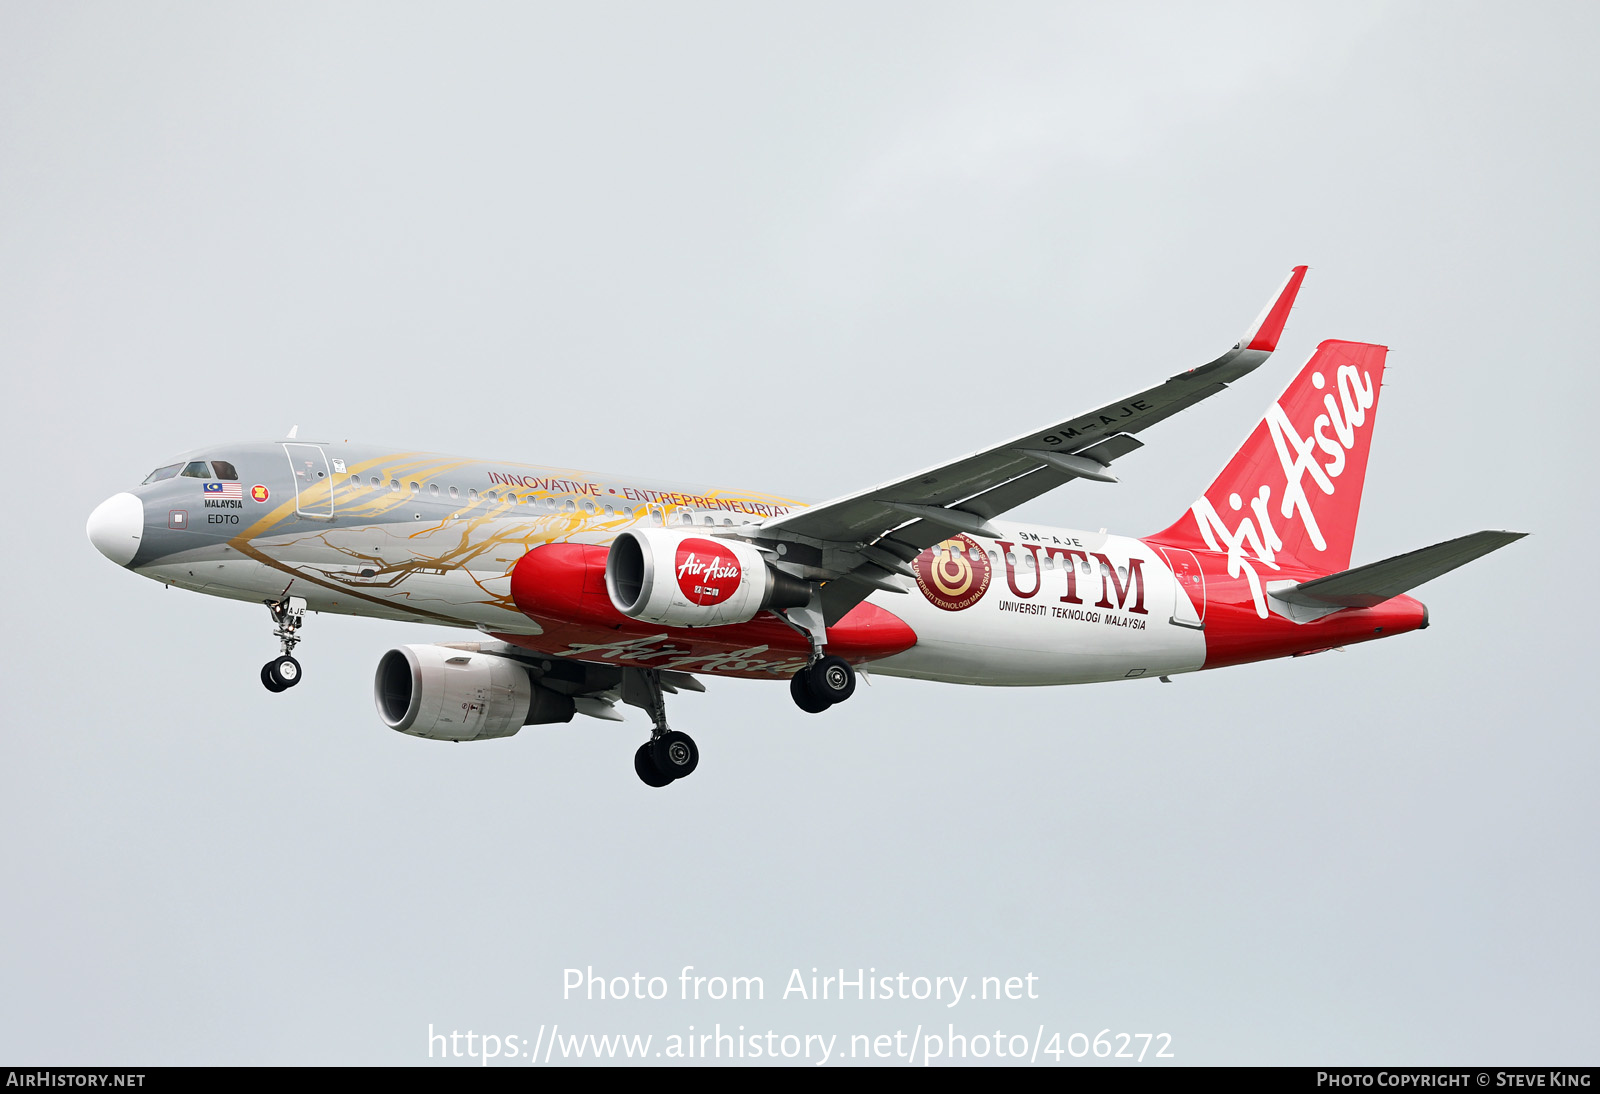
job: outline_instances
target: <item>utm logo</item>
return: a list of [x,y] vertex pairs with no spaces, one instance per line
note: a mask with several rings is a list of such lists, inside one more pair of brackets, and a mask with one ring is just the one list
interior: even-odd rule
[[264,485],[258,484],[251,487],[251,497],[255,502],[262,503],[266,502],[269,497],[269,493],[268,488]]
[[992,580],[993,569],[988,556],[973,539],[965,535],[957,535],[924,551],[911,562],[919,588],[927,600],[938,608],[948,611],[960,611],[978,602],[985,594]]

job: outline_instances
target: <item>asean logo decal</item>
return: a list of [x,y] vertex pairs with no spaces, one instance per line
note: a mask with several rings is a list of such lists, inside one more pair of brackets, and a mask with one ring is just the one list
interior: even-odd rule
[[269,498],[269,490],[265,485],[257,484],[251,487],[251,498],[258,503],[265,503]]
[[681,592],[691,603],[701,606],[713,606],[724,602],[740,587],[742,571],[736,556],[724,546],[702,537],[680,541],[675,558],[677,580]]
[[992,580],[993,570],[989,557],[972,538],[958,534],[922,552],[911,562],[919,588],[928,601],[938,608],[948,611],[960,611],[978,602],[985,594]]

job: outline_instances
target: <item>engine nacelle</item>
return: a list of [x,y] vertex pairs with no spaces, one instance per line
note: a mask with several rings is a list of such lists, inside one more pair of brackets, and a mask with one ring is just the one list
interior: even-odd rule
[[606,586],[612,604],[624,615],[658,625],[680,627],[710,627],[748,622],[763,610],[802,606],[809,602],[810,588],[804,581],[771,567],[758,549],[742,541],[710,537],[696,532],[659,529],[621,531],[611,546],[606,561]]
[[514,659],[466,649],[435,645],[408,645],[389,650],[380,660],[375,677],[375,701],[381,717],[389,728],[423,738],[458,741],[491,739],[515,735],[523,725],[570,721],[575,711],[574,700],[534,682],[527,669]]

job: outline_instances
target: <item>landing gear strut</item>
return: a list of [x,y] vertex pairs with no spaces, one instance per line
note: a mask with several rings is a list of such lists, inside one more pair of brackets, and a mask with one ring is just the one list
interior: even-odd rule
[[651,739],[640,746],[635,755],[634,763],[636,774],[648,786],[663,787],[692,773],[698,765],[698,748],[690,735],[669,729],[666,718],[663,681],[658,670],[628,668],[623,671],[622,701],[646,710],[653,722]]
[[270,692],[281,692],[297,684],[302,678],[301,666],[291,653],[300,640],[297,633],[302,625],[307,601],[298,597],[287,597],[282,600],[266,602],[275,626],[274,633],[280,643],[281,655],[262,667],[260,677],[263,684]]

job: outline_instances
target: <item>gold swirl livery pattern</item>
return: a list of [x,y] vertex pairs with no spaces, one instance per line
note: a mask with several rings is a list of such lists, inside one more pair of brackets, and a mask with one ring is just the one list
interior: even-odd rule
[[982,599],[992,580],[993,568],[989,557],[972,538],[958,534],[924,551],[913,560],[912,564],[920,591],[930,603],[945,611],[961,611]]

